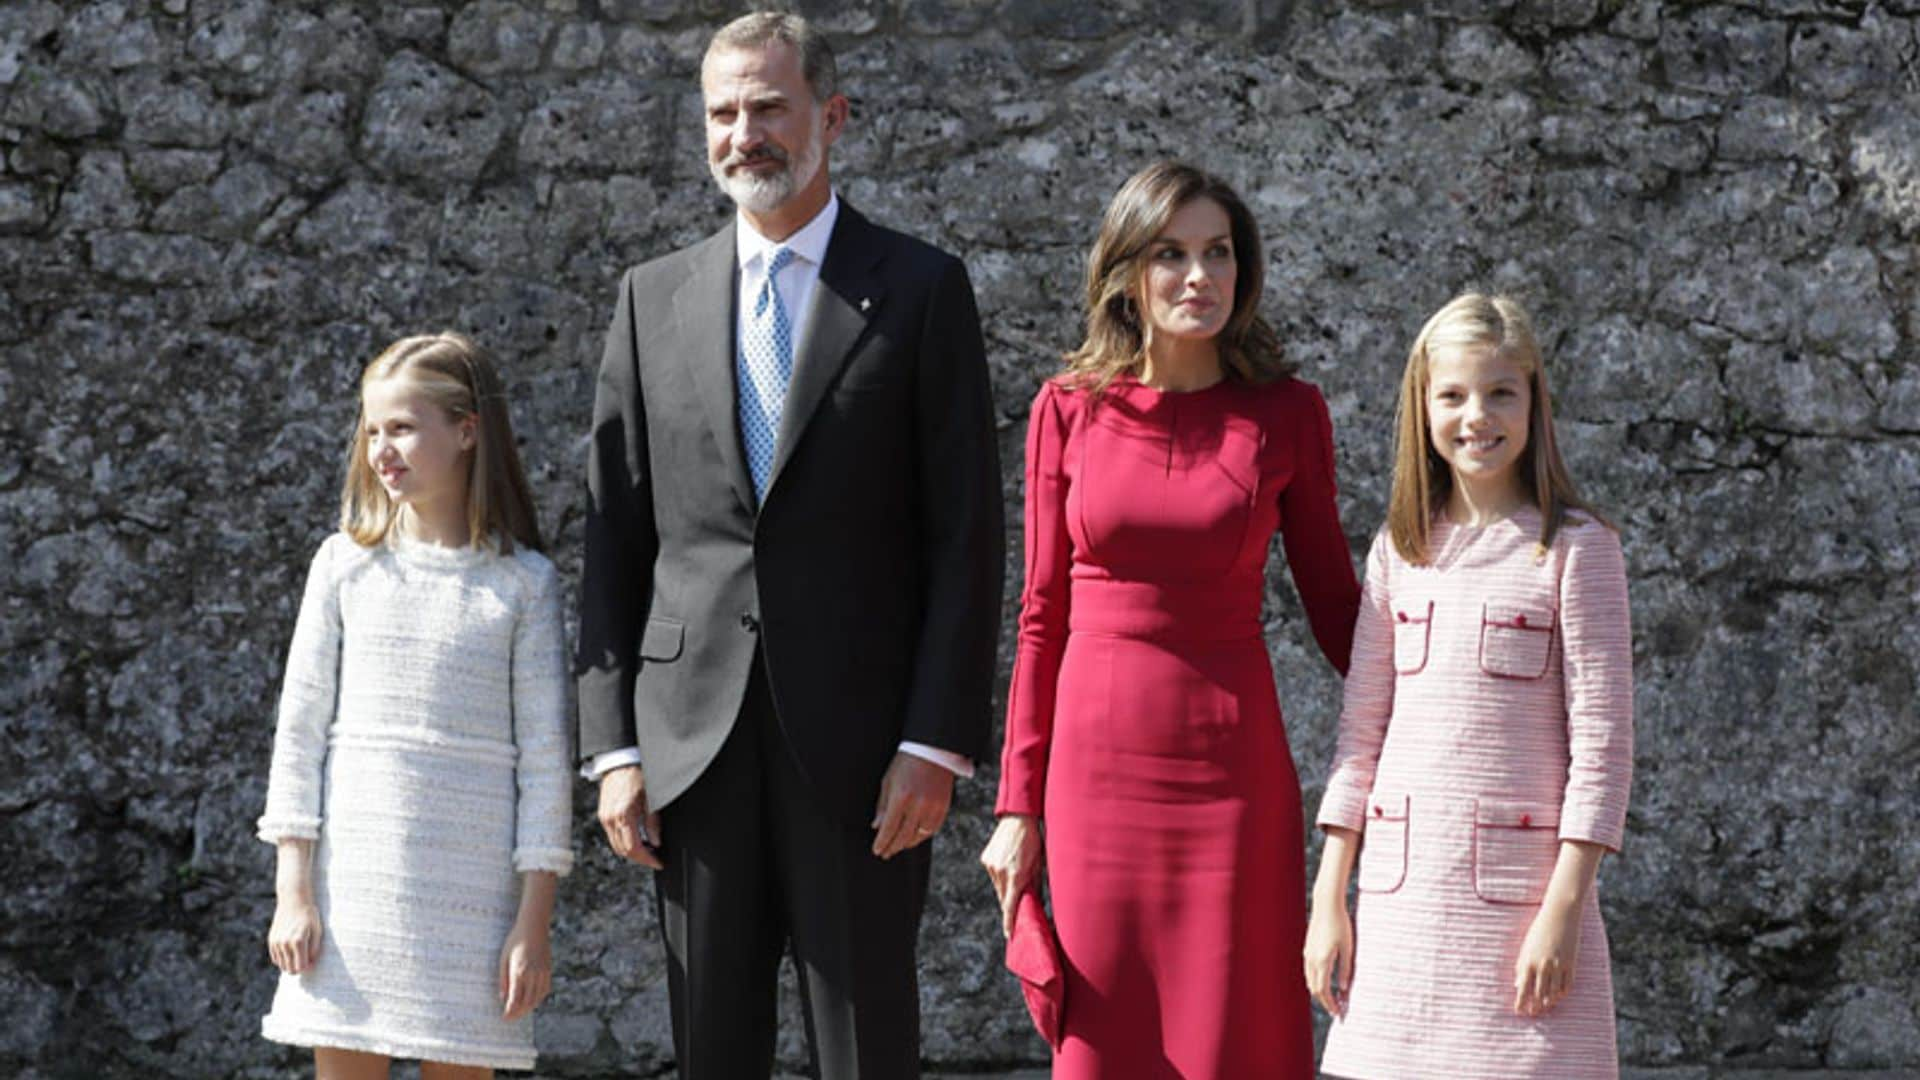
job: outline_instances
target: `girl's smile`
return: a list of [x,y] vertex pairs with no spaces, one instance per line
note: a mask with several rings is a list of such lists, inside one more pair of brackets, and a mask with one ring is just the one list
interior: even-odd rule
[[1514,469],[1527,445],[1530,405],[1527,372],[1520,364],[1491,348],[1437,348],[1431,356],[1427,397],[1431,443],[1436,453],[1450,466],[1457,481],[1476,504],[1505,502],[1509,486],[1517,493],[1519,478]]

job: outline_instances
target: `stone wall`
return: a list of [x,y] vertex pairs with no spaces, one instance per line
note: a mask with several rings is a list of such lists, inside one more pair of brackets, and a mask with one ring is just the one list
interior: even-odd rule
[[[1010,520],[1017,522],[1021,436],[1029,396],[1075,336],[1079,267],[1104,202],[1127,172],[1161,154],[1202,162],[1239,186],[1271,243],[1267,309],[1335,414],[1346,527],[1358,554],[1383,515],[1394,382],[1410,338],[1428,311],[1469,283],[1520,291],[1536,308],[1554,366],[1563,439],[1577,476],[1625,528],[1637,628],[1638,769],[1628,848],[1603,871],[1624,1056],[1630,1063],[1920,1068],[1916,687],[1920,522],[1920,2],[1590,0],[1341,4],[1261,0],[858,0],[815,7],[838,41],[855,120],[834,158],[842,194],[876,217],[964,254],[980,293],[1000,410]],[[703,169],[695,75],[705,36],[740,5],[717,0],[288,3],[265,0],[11,0],[0,8],[0,655],[0,1071],[26,1076],[281,1076],[304,1059],[256,1036],[273,980],[261,943],[271,905],[271,850],[254,840],[280,670],[309,552],[330,529],[358,367],[397,334],[449,326],[473,331],[502,354],[545,523],[570,579],[577,566],[583,445],[595,362],[619,270],[714,230],[727,210]],[[562,892],[557,990],[538,1020],[544,1074],[576,1077],[668,1069],[666,1002],[647,886],[598,842],[582,785],[576,842],[586,857]],[[994,772],[982,770],[941,843],[923,956],[926,1057],[953,1071],[1042,1059],[1003,971],[985,879],[971,862],[987,831]],[[1269,604],[1272,650],[1310,807],[1329,756],[1339,688],[1305,634],[1291,585],[1276,563]]]

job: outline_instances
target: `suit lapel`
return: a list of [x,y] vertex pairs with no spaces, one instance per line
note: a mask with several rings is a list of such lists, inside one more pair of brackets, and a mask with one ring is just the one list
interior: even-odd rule
[[882,254],[868,222],[843,201],[810,303],[811,314],[790,381],[768,485],[770,495],[818,405],[884,302],[884,289],[878,272]]
[[668,340],[679,343],[716,439],[727,478],[745,507],[752,511],[756,505],[740,440],[735,387],[734,326],[737,318],[736,247],[735,224],[731,223],[690,253],[690,272],[672,298],[675,328]]

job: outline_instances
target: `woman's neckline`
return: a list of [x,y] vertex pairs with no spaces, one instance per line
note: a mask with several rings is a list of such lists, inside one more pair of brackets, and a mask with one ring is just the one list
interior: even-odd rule
[[1165,397],[1189,397],[1207,394],[1231,382],[1224,372],[1215,381],[1204,386],[1188,389],[1169,389],[1152,386],[1140,380],[1138,376],[1131,372],[1123,372],[1115,379],[1134,387]]

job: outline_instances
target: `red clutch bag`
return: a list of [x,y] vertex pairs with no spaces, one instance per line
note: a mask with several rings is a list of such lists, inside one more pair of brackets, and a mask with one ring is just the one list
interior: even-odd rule
[[1019,979],[1025,1000],[1036,1027],[1052,1049],[1059,1051],[1063,1034],[1062,1021],[1065,989],[1059,945],[1036,888],[1028,888],[1017,902],[1014,930],[1006,945],[1005,966]]

